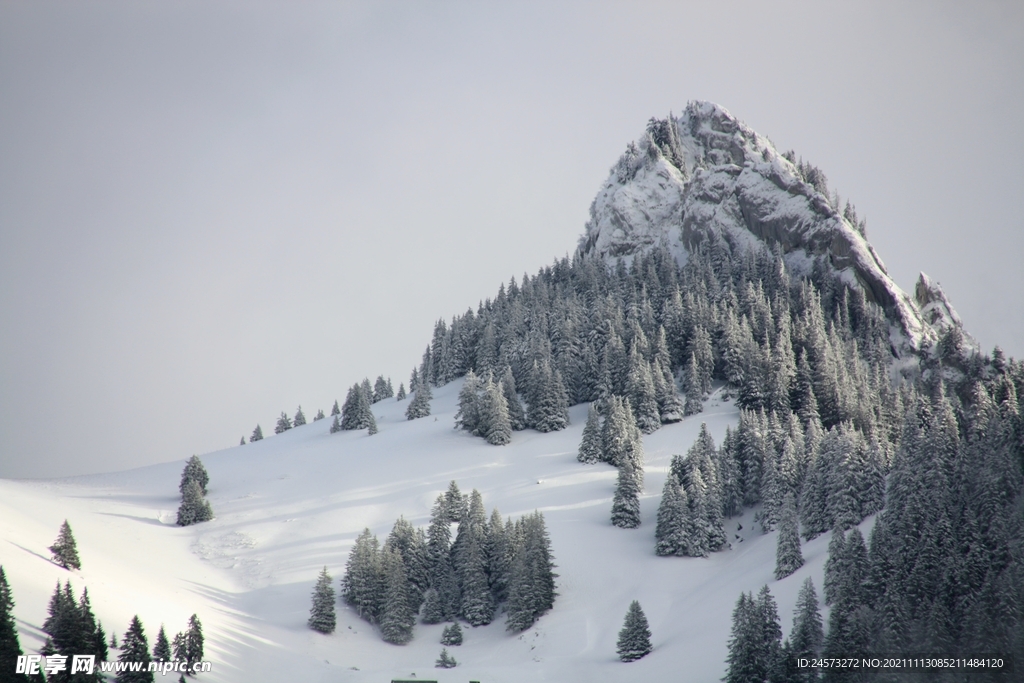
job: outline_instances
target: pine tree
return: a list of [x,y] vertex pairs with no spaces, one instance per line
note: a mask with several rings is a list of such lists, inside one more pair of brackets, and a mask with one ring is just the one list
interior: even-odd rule
[[285,412],[282,412],[276,424],[275,430],[275,434],[280,434],[291,429],[292,427],[292,423],[290,419]]
[[330,428],[330,433],[334,434],[335,433],[342,431],[342,427],[340,421],[339,415],[335,414],[333,418],[332,424]]
[[177,526],[186,526],[207,521],[213,519],[213,512],[209,502],[204,499],[198,482],[190,479],[186,484],[177,516]]
[[415,387],[412,400],[411,400],[406,412],[406,416],[408,420],[416,419],[430,415],[430,402],[432,398],[432,394],[427,380],[421,380]]
[[505,398],[508,410],[510,425],[513,431],[520,431],[526,428],[526,419],[522,404],[517,393],[517,386],[511,368],[506,366],[500,382],[500,388]]
[[148,670],[151,659],[149,652],[149,648],[142,624],[136,614],[132,620],[122,639],[121,651],[118,657],[118,662],[142,662],[141,671],[132,671],[128,665],[117,676],[118,683],[153,683],[154,679],[153,673]]
[[691,354],[690,361],[686,368],[684,377],[685,393],[685,397],[684,414],[687,416],[697,414],[703,411],[703,393],[700,372],[695,355]]
[[457,667],[457,662],[448,652],[446,648],[443,648],[438,659],[436,661],[435,668],[443,668],[445,669]]
[[298,408],[293,420],[293,426],[295,427],[302,426],[306,424],[306,419],[300,405]]
[[67,520],[65,520],[60,529],[58,537],[54,544],[49,549],[53,556],[53,561],[65,569],[80,569],[81,565],[75,540]]
[[441,641],[441,644],[447,646],[460,646],[463,642],[463,632],[458,622],[454,622],[443,630]]
[[335,400],[331,412],[331,416],[335,417],[340,416],[341,413],[338,402],[339,401]]
[[800,541],[795,505],[792,494],[787,494],[783,506],[779,522],[779,533],[777,545],[775,576],[778,581],[793,573],[803,565],[804,559],[801,552]]
[[638,601],[633,600],[625,617],[624,624],[619,633],[617,645],[617,654],[622,662],[631,662],[641,658],[652,651],[651,634],[647,620]]
[[346,573],[342,580],[341,598],[348,604],[355,608],[359,616],[372,622],[377,619],[383,597],[384,583],[378,539],[366,528],[355,541],[346,564]]
[[587,464],[593,464],[603,460],[600,418],[593,404],[588,409],[588,414],[587,421],[583,430],[582,438],[577,457],[579,462]]
[[611,520],[613,525],[622,528],[637,528],[641,523],[639,501],[639,495],[641,491],[636,470],[631,459],[626,459],[619,468],[617,483],[611,513]]
[[319,408],[314,418],[314,422],[317,421],[324,419],[326,417],[323,410]]
[[13,610],[15,603],[2,566],[0,566],[0,680],[16,683],[27,683],[28,677],[15,673],[17,660],[23,653],[20,647],[17,629]]
[[396,395],[396,400],[401,401],[405,399],[407,395],[405,390],[404,383],[400,382],[400,386]]
[[485,438],[490,445],[505,445],[511,442],[512,428],[506,398],[500,387],[488,379],[485,385],[480,407],[482,425],[486,428]]
[[184,658],[189,667],[204,660],[204,637],[202,631],[202,625],[197,615],[194,614],[189,618],[188,627],[184,635]]
[[383,639],[391,644],[404,645],[412,640],[415,615],[410,607],[409,584],[404,568],[401,556],[397,551],[386,549],[382,555],[382,561],[385,584],[384,602],[380,622],[380,626]]
[[395,396],[390,384],[390,380],[385,380],[381,374],[376,380],[374,384],[372,398],[372,402],[375,403],[390,397]]
[[458,402],[459,406],[455,416],[455,428],[466,430],[471,434],[478,435],[481,422],[481,400],[479,395],[480,381],[471,368],[464,378],[462,387],[459,393]]
[[246,445],[246,441],[244,435],[243,435],[240,440],[240,444],[238,445]]
[[813,659],[820,654],[824,639],[822,619],[820,615],[817,595],[812,581],[809,576],[804,582],[798,595],[794,612],[793,626],[790,637],[791,646],[795,656]]
[[629,355],[629,371],[626,384],[626,393],[629,398],[637,426],[643,434],[651,434],[661,426],[660,414],[649,365],[639,352],[637,347],[634,343]]
[[424,600],[422,610],[422,621],[426,624],[435,624],[443,622],[445,618],[444,612],[437,589],[429,588],[424,594]]
[[209,476],[198,456],[193,455],[187,462],[182,474],[179,486],[179,492],[184,494],[188,481],[195,481],[198,485],[202,496],[207,495],[207,488],[209,481]]
[[311,629],[326,634],[333,633],[336,627],[335,600],[335,593],[332,583],[332,579],[325,566],[319,574],[312,596],[312,602],[308,624]]
[[845,533],[839,528],[833,530],[828,549],[828,556],[824,569],[824,603],[830,606],[838,595],[838,586],[845,571],[843,565],[845,561]]
[[685,490],[679,483],[676,477],[670,472],[666,479],[661,502],[659,506],[655,536],[656,542],[655,550],[658,556],[688,555],[691,543],[688,533],[689,529],[688,520],[689,513],[688,506],[688,501]]
[[152,660],[160,662],[171,661],[172,657],[171,647],[166,635],[163,624],[162,623],[153,647]]
[[250,439],[250,443],[261,440],[263,439],[263,435],[262,430],[259,424],[257,424],[251,435]]
[[377,424],[375,418],[371,412],[368,416],[368,435],[373,435],[378,433],[378,429]]

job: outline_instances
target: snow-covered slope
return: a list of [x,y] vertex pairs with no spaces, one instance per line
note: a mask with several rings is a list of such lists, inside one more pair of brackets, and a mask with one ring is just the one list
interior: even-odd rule
[[[443,681],[615,681],[664,680],[717,681],[723,674],[733,606],[741,591],[755,591],[767,583],[778,600],[784,629],[788,632],[798,587],[810,575],[820,590],[827,536],[803,545],[807,565],[783,581],[774,581],[775,534],[759,535],[748,515],[727,527],[735,547],[705,559],[656,557],[653,552],[655,515],[671,454],[686,452],[705,420],[718,441],[737,418],[736,408],[712,395],[704,413],[644,437],[647,459],[642,528],[628,531],[610,526],[609,515],[616,471],[607,465],[585,466],[575,460],[587,406],[573,407],[571,428],[555,433],[517,432],[509,446],[495,447],[451,427],[461,380],[436,390],[432,417],[406,422],[403,413],[406,404],[390,399],[374,405],[381,433],[330,433],[327,419],[255,443],[204,456],[216,520],[184,529],[173,526],[182,461],[114,474],[41,482],[0,481],[0,559],[13,589],[23,649],[38,652],[48,599],[56,582],[70,578],[77,592],[87,585],[95,610],[108,632],[123,633],[132,615],[139,613],[151,640],[162,622],[173,636],[195,611],[203,622],[213,672],[201,675],[204,681],[383,681],[412,675]],[[336,634],[323,636],[305,627],[316,572],[324,565],[339,579],[355,536],[366,526],[383,538],[399,515],[425,526],[432,501],[454,479],[464,491],[481,490],[485,504],[513,517],[538,509],[545,513],[558,571],[556,607],[524,634],[507,634],[502,616],[490,626],[466,630],[465,645],[451,650],[461,666],[448,671],[434,669],[442,626],[417,625],[413,643],[403,647],[385,644],[372,627],[342,606]],[[615,657],[615,639],[631,600],[638,599],[650,620],[655,651],[638,662],[623,665]],[[69,573],[49,562],[47,549],[66,517],[77,538],[84,568]]]
[[[795,164],[781,154],[767,138],[760,136],[720,106],[706,102],[692,102],[679,118],[672,117],[631,143],[609,175],[591,206],[591,216],[579,246],[580,252],[610,259],[626,258],[658,244],[669,247],[681,261],[698,244],[720,238],[734,250],[760,244],[781,246],[788,266],[797,274],[807,274],[815,257],[823,256],[846,281],[862,287],[868,300],[880,304],[894,325],[894,350],[899,354],[920,350],[924,342],[934,343],[946,326],[960,321],[944,296],[922,295],[922,283],[913,299],[893,282],[879,256],[842,209],[803,177]],[[932,287],[924,276],[925,291]],[[939,307],[929,305],[941,298]],[[941,306],[944,315],[935,315]]]

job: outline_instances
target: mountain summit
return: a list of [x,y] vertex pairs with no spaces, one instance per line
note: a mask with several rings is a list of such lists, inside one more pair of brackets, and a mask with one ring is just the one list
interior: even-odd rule
[[761,245],[780,250],[789,269],[797,275],[808,275],[817,261],[834,269],[846,282],[862,287],[867,300],[881,305],[893,327],[891,337],[893,353],[900,357],[932,347],[949,327],[962,328],[960,319],[939,286],[922,273],[913,298],[896,285],[864,234],[864,226],[849,203],[840,208],[838,194],[830,194],[825,175],[818,169],[797,159],[792,152],[780,153],[771,141],[746,126],[723,107],[709,102],[690,102],[681,116],[650,120],[644,135],[627,146],[591,205],[590,217],[578,247],[580,255],[595,255],[608,260],[627,259],[656,246],[668,247],[681,263],[693,249],[723,249],[733,254]]

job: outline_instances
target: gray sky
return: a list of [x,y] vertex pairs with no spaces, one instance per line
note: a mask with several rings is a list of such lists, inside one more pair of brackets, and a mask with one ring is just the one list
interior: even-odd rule
[[258,423],[270,434],[279,412],[328,410],[355,380],[383,373],[406,383],[439,317],[449,318],[495,293],[499,284],[574,250],[594,194],[626,143],[640,134],[649,116],[679,112],[691,98],[717,101],[775,143],[816,164],[868,220],[868,235],[898,283],[909,290],[921,269],[940,282],[981,346],[1024,357],[1024,222],[1019,206],[1024,186],[1024,14],[1019,3],[538,2],[260,3],[154,2],[29,3],[0,3],[0,477],[58,476],[127,468],[233,446]]

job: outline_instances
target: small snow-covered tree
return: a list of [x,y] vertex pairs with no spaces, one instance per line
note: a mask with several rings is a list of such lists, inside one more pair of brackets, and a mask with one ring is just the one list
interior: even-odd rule
[[416,419],[430,415],[430,403],[432,395],[429,384],[426,380],[421,379],[415,387],[414,393],[406,412],[406,416],[408,420]]
[[656,542],[656,554],[660,556],[678,556],[689,555],[690,545],[688,517],[689,518],[688,501],[685,489],[681,486],[675,476],[670,472],[666,480],[658,512],[655,536]]
[[326,417],[323,410],[319,408],[314,418],[314,422],[317,421],[324,419]]
[[206,496],[209,479],[208,474],[198,456],[193,455],[187,462],[182,474],[179,486],[179,492],[184,493],[188,481],[195,481],[199,486],[202,495]]
[[424,601],[422,609],[422,621],[426,624],[437,624],[443,622],[445,617],[443,607],[442,607],[438,591],[433,588],[429,588],[424,594]]
[[396,395],[396,400],[401,401],[405,399],[407,395],[405,390],[404,383],[400,382],[400,386]]
[[435,661],[435,668],[443,668],[445,669],[457,667],[457,662],[448,652],[446,648],[443,648],[438,659]]
[[637,528],[641,522],[640,516],[639,497],[641,489],[636,470],[631,459],[627,459],[620,465],[611,513],[611,520],[613,525],[622,528]]
[[622,662],[631,662],[641,658],[652,651],[651,634],[647,620],[638,601],[633,600],[625,617],[624,624],[619,633],[617,645],[617,653]]
[[290,419],[285,412],[282,412],[277,422],[275,429],[275,434],[280,434],[292,428],[292,423]]
[[588,410],[587,420],[585,424],[577,457],[579,462],[588,464],[592,464],[604,459],[602,453],[602,444],[600,419],[596,409],[591,405]]
[[250,438],[250,442],[258,441],[263,439],[263,435],[262,430],[258,423],[253,431]]
[[66,519],[61,526],[58,537],[54,544],[49,549],[52,553],[54,562],[66,569],[80,569],[81,564],[77,550],[77,546],[69,524]]
[[13,609],[15,604],[2,566],[0,566],[0,670],[9,678],[3,679],[21,683],[28,680],[14,673],[18,657],[23,654],[20,646]]
[[335,433],[342,431],[342,428],[339,415],[335,414],[333,418],[332,424],[330,428],[330,433],[334,434]]
[[386,548],[382,554],[382,564],[385,586],[380,626],[383,639],[391,644],[404,645],[412,640],[415,615],[410,606],[409,584],[401,557],[397,550]]
[[441,644],[447,646],[460,646],[463,642],[463,632],[457,621],[447,626],[446,626],[442,633]]
[[177,526],[186,526],[211,520],[213,516],[213,512],[209,502],[204,499],[202,492],[197,481],[189,480],[186,484],[177,516]]
[[485,384],[480,406],[481,424],[486,428],[485,439],[492,445],[505,445],[511,441],[512,430],[506,398],[500,387],[488,379]]
[[335,593],[332,583],[332,579],[325,566],[319,574],[312,596],[312,602],[308,624],[311,629],[323,633],[333,633],[336,627],[335,600]]
[[525,415],[522,404],[517,393],[517,386],[512,372],[510,367],[506,366],[500,381],[500,387],[505,398],[508,410],[510,424],[513,431],[519,431],[525,429],[526,425]]
[[301,426],[306,424],[306,419],[300,404],[298,408],[293,420],[293,426],[296,427]]
[[337,401],[338,400],[335,400],[332,408],[331,415],[332,416],[340,416],[341,413],[339,405]]
[[184,634],[184,658],[189,667],[204,660],[204,636],[202,632],[202,625],[197,615],[193,614],[189,619],[188,626]]

